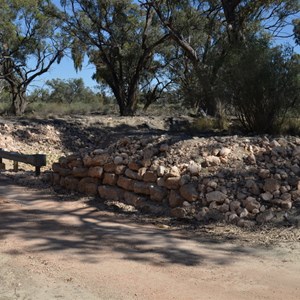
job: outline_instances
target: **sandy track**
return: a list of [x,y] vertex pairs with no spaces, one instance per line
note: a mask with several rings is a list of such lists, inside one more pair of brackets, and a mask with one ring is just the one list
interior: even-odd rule
[[85,201],[60,201],[46,191],[40,192],[15,185],[0,175],[0,300],[9,299],[185,299],[299,299],[300,291],[299,283],[300,277],[300,250],[299,243],[283,245],[267,249],[248,247],[237,242],[231,243],[220,240],[209,239],[198,234],[167,229],[161,229],[154,226],[138,224],[127,218],[111,212],[98,210]]

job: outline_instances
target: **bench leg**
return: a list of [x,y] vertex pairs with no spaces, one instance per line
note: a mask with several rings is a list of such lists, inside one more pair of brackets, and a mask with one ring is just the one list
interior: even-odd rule
[[38,176],[40,175],[40,167],[35,167],[35,175]]
[[18,162],[16,161],[14,161],[13,166],[13,170],[16,172],[18,172]]

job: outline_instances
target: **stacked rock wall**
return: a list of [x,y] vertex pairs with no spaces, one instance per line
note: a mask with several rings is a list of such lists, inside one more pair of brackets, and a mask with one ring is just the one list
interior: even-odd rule
[[280,211],[291,210],[300,203],[300,140],[296,138],[283,138],[270,140],[266,137],[260,138],[240,138],[236,137],[210,138],[196,138],[191,140],[177,141],[163,136],[144,139],[133,139],[123,138],[117,143],[105,149],[98,149],[89,153],[72,155],[60,158],[58,163],[53,164],[53,184],[61,186],[69,190],[91,195],[99,195],[101,199],[119,201],[153,213],[169,214],[175,217],[195,217],[200,220],[224,220],[242,225],[266,222],[274,218],[276,212]]

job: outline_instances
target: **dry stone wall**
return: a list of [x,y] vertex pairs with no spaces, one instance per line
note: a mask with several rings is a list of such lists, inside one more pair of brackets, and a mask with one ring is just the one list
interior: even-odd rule
[[264,223],[273,219],[277,212],[287,212],[286,216],[300,205],[300,139],[295,137],[276,138],[264,137],[254,137],[248,138],[235,136],[225,137],[195,138],[187,140],[173,139],[167,136],[142,138],[123,138],[106,149],[97,149],[88,153],[75,154],[60,158],[58,162],[53,164],[52,183],[68,190],[80,192],[89,195],[98,195],[100,199],[120,201],[145,211],[157,214],[168,214],[175,217],[193,217],[203,221],[214,220],[235,223],[241,226],[250,226],[256,223]]

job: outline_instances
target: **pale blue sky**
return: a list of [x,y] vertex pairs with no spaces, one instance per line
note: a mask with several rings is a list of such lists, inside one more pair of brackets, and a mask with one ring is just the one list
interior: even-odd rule
[[49,72],[37,78],[31,86],[30,91],[38,87],[42,87],[46,81],[56,78],[64,79],[77,78],[82,78],[87,86],[93,88],[98,83],[91,78],[95,70],[94,66],[88,63],[88,59],[85,59],[83,66],[81,71],[76,72],[74,67],[73,62],[70,57],[64,57],[59,64],[55,63],[52,67]]

